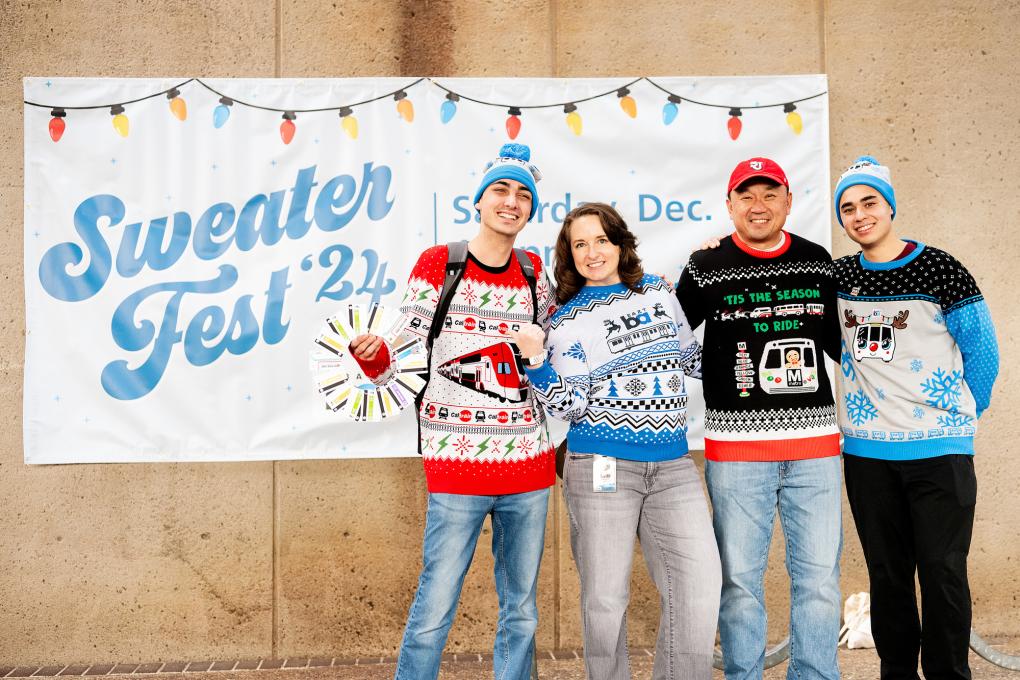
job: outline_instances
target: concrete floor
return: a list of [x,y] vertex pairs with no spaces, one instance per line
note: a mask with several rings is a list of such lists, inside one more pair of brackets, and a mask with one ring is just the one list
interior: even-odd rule
[[[389,662],[360,666],[335,666],[330,668],[208,672],[204,674],[211,680],[390,680],[394,673],[394,665]],[[875,680],[879,674],[879,662],[874,650],[841,650],[839,656],[843,680]],[[585,680],[582,660],[539,660],[539,680]],[[439,680],[485,680],[492,677],[491,663],[480,662],[444,663]],[[974,680],[1020,680],[1020,672],[1006,669],[988,663],[971,652],[971,664]],[[632,680],[643,680],[651,678],[652,658],[632,658]],[[786,673],[786,662],[764,672],[764,680],[782,680]],[[1001,652],[1014,655],[1020,654],[1020,638],[995,646]],[[197,673],[161,674],[159,680],[207,680],[196,677]],[[137,676],[110,676],[119,680],[137,679]],[[723,674],[716,670],[712,680],[722,680]]]

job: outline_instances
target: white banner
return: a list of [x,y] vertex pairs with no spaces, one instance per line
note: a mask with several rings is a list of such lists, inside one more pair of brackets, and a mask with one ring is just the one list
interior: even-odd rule
[[[517,241],[549,262],[563,215],[583,201],[613,201],[638,236],[646,270],[677,278],[691,250],[707,236],[731,232],[723,194],[734,164],[751,156],[771,156],[786,169],[794,197],[788,229],[829,247],[830,226],[827,83],[824,75],[776,77],[593,79],[316,79],[308,80],[27,78],[25,82],[25,276],[27,333],[24,399],[24,442],[26,463],[246,460],[402,456],[415,454],[414,413],[382,423],[348,423],[326,409],[311,376],[309,357],[325,319],[350,303],[397,305],[418,252],[433,244],[472,237],[477,231],[472,197],[484,167],[511,135],[532,148],[532,162],[542,170],[538,213]],[[690,404],[691,445],[700,446],[703,405],[697,393]]]

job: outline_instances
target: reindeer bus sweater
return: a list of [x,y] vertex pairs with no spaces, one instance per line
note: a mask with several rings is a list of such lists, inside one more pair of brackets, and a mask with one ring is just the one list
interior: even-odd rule
[[844,437],[844,453],[887,460],[912,460],[951,454],[974,454],[973,441],[978,417],[987,408],[998,367],[998,348],[989,310],[972,276],[958,261],[945,252],[915,241],[916,247],[906,255],[886,263],[869,262],[860,254],[843,257],[834,262],[842,335],[840,421]]
[[[549,487],[556,481],[554,451],[542,410],[536,406],[517,348],[506,337],[512,327],[532,323],[533,303],[529,286],[514,255],[503,267],[488,267],[470,255],[440,333],[433,344],[430,361],[430,377],[419,412],[420,446],[429,492],[480,495],[497,495],[527,492]],[[446,244],[427,249],[414,265],[400,310],[408,316],[409,331],[425,339],[431,326],[443,284],[448,252]],[[552,309],[549,283],[538,257],[529,253],[535,268],[539,324],[546,325]]]
[[629,460],[652,462],[674,459],[688,453],[686,415],[687,395],[684,376],[700,377],[701,349],[667,283],[657,276],[645,274],[636,292],[621,284],[585,287],[554,314],[547,342],[549,360],[538,368],[526,368],[540,402],[554,416],[569,421],[568,446],[572,452],[594,453]]
[[693,328],[704,322],[703,388],[706,406],[705,425],[705,458],[714,461],[780,461],[826,457],[840,454],[835,404],[823,354],[838,358],[838,336],[835,295],[831,274],[832,262],[825,248],[785,231],[781,247],[766,252],[749,247],[734,235],[724,238],[717,249],[694,252],[680,279],[676,294]]

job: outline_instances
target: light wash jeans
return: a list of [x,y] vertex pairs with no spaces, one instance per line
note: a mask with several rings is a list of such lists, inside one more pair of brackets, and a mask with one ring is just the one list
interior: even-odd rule
[[712,673],[712,661],[721,583],[720,564],[707,504],[697,469],[689,456],[653,463],[617,459],[617,491],[608,493],[593,492],[592,455],[569,453],[565,466],[564,487],[570,520],[571,546],[580,577],[585,666],[589,680],[630,680],[626,624],[634,540],[638,536],[646,563],[660,596],[660,620],[653,671],[654,680],[710,680]]
[[484,496],[434,493],[429,495],[423,549],[423,565],[416,594],[411,606],[396,669],[396,680],[434,680],[438,676],[442,652],[454,617],[465,575],[470,565],[484,518],[491,514],[495,581],[499,604],[493,663],[495,680],[527,680],[530,676],[538,617],[536,598],[538,574],[544,542],[548,501],[550,490],[546,489],[518,494]]
[[719,626],[727,680],[746,680],[762,678],[766,635],[766,611],[764,602],[763,583],[777,506],[786,543],[786,563],[791,589],[789,680],[838,680],[837,648],[841,609],[839,562],[842,544],[840,457],[776,462],[726,462],[706,461],[706,479],[714,511],[713,522],[722,560],[723,582]]

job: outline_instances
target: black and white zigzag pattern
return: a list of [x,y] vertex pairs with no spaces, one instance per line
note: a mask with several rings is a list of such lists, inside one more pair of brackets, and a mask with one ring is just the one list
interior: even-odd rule
[[591,376],[593,380],[602,378],[618,369],[640,362],[649,357],[659,354],[672,354],[679,353],[681,349],[679,341],[667,341],[658,343],[649,347],[645,347],[619,357],[593,371]]
[[720,268],[706,272],[702,271],[692,263],[689,267],[690,274],[699,286],[707,286],[728,281],[743,279],[769,279],[781,276],[807,274],[818,274],[828,276],[832,274],[832,262],[806,261],[773,264],[756,264],[749,267],[732,267]]
[[628,370],[600,376],[601,379],[606,380],[612,378],[618,378],[624,375],[634,375],[646,373],[659,373],[669,371],[682,371],[684,363],[680,359],[674,358],[663,360],[656,360],[633,367]]
[[627,412],[613,413],[605,411],[598,411],[585,415],[584,422],[591,425],[605,424],[615,429],[626,428],[636,431],[640,430],[654,432],[673,431],[686,428],[686,413],[679,412],[671,414],[654,413],[640,416]]
[[591,299],[583,306],[579,304],[565,309],[555,317],[551,325],[551,329],[555,329],[561,324],[566,321],[572,319],[581,314],[613,303],[620,300],[625,300],[632,296],[635,292],[628,290],[621,293],[612,293],[607,298]]
[[742,433],[769,431],[782,431],[794,429],[810,429],[836,425],[836,410],[834,405],[817,407],[739,411],[724,411],[706,408],[705,429],[713,432]]
[[540,389],[537,385],[533,385],[533,389],[545,397],[542,401],[550,403],[558,403],[570,394],[571,390],[564,379],[560,378],[558,381],[550,383],[547,389]]
[[673,293],[673,288],[671,284],[663,279],[656,276],[657,277],[647,277],[642,284],[642,292],[646,292],[652,290],[666,290],[671,296]]

